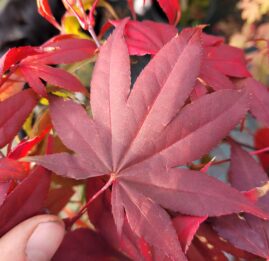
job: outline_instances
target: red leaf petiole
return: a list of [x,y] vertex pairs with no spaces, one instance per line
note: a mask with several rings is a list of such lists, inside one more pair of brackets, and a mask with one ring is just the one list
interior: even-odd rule
[[113,183],[115,179],[115,178],[112,174],[109,179],[105,185],[90,198],[87,202],[80,210],[75,216],[69,219],[65,220],[66,225],[66,229],[67,231],[71,229],[71,228],[74,224],[87,210],[87,209],[93,201],[97,198],[110,187]]

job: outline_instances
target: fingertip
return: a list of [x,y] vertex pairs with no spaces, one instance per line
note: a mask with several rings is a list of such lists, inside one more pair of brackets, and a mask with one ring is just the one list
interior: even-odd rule
[[56,216],[50,215],[39,215],[26,220],[16,226],[3,236],[0,240],[0,260],[3,261],[13,260],[15,261],[20,260],[24,260],[31,261],[29,260],[41,261],[50,260],[54,254],[61,243],[65,233],[65,229],[63,221]]
[[51,260],[54,254],[57,250],[63,239],[65,231],[62,222],[56,221],[50,221],[48,222],[44,222],[39,224],[35,229],[29,239],[26,245],[25,251],[26,255],[28,261],[46,261]]

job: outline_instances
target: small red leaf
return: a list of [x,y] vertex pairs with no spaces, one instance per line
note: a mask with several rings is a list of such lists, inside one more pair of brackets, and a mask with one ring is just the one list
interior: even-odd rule
[[42,141],[46,135],[47,135],[50,130],[51,127],[49,127],[46,129],[38,136],[28,140],[24,140],[19,143],[12,151],[8,153],[7,157],[11,159],[18,159],[24,157],[30,152],[32,148]]
[[43,17],[54,26],[60,31],[61,31],[61,27],[54,17],[50,8],[48,0],[37,0],[37,5],[39,14]]
[[[46,96],[45,86],[40,79],[40,78],[54,85],[71,91],[75,91],[85,93],[85,88],[76,77],[59,68],[50,67],[48,64],[72,63],[75,62],[90,58],[95,53],[95,46],[92,41],[83,39],[77,39],[71,36],[65,37],[55,37],[40,47],[31,47],[29,46],[11,49],[0,59],[0,73],[2,77],[0,84],[3,85],[8,78],[15,72],[23,76],[25,80],[35,92],[41,96]],[[8,76],[3,74],[10,70]]]
[[175,25],[179,22],[181,14],[181,10],[179,2],[179,0],[157,0],[160,6],[163,10],[165,13],[168,19],[170,24],[174,24]]
[[38,49],[30,46],[23,46],[25,47],[13,48],[9,50],[1,57],[0,62],[0,74],[2,78],[3,76],[3,75],[11,66],[16,64],[22,60],[23,59],[27,57],[35,54],[39,54],[40,52]]
[[94,27],[95,23],[94,15],[97,5],[99,1],[100,0],[95,0],[92,5],[90,11],[88,15],[88,20],[89,26],[90,26]]

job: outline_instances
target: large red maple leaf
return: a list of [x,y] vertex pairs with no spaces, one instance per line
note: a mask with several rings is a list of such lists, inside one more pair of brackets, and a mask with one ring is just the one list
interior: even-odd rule
[[115,30],[107,42],[101,49],[95,68],[91,85],[91,97],[92,119],[82,107],[70,100],[65,101],[55,97],[50,97],[50,108],[53,125],[65,145],[72,150],[75,154],[61,153],[36,157],[29,159],[59,174],[70,178],[81,179],[105,175],[110,177],[105,187],[109,188],[112,184],[112,211],[119,234],[126,217],[133,232],[175,260],[186,260],[167,210],[195,216],[217,216],[244,211],[262,217],[267,215],[239,192],[226,184],[205,174],[178,167],[199,158],[219,143],[244,116],[247,109],[247,94],[233,90],[222,90],[202,97],[186,105],[200,71],[202,57],[201,30],[197,28],[184,30],[180,35],[175,37],[159,51],[139,76],[132,90],[130,90],[130,64],[128,50],[123,35],[126,19]]

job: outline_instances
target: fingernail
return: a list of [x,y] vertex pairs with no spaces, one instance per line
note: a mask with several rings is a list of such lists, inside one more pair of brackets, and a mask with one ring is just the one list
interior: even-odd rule
[[56,221],[51,221],[53,222],[48,222],[40,223],[36,228],[30,237],[27,243],[26,248],[26,253],[27,261],[50,261],[62,241],[64,234],[64,227],[61,223]]

